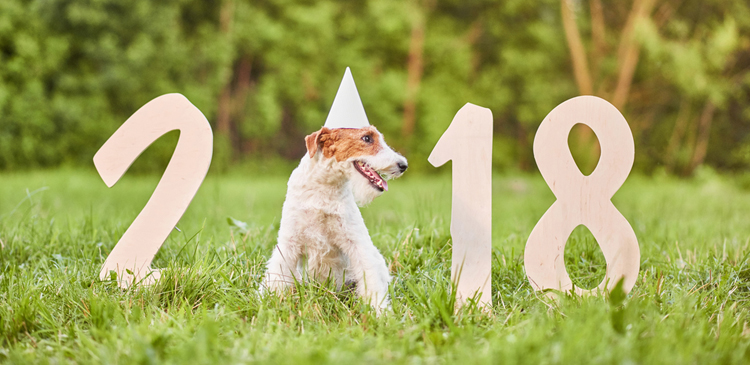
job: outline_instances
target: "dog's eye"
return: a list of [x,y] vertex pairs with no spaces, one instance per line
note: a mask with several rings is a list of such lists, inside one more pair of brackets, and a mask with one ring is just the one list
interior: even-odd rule
[[366,135],[361,138],[364,142],[368,143],[372,143],[372,139],[370,135]]

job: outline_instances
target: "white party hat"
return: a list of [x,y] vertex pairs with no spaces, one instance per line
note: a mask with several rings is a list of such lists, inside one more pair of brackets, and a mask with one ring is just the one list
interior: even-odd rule
[[370,125],[363,105],[349,67],[347,67],[344,75],[334,100],[326,120],[324,126],[328,128],[362,128]]

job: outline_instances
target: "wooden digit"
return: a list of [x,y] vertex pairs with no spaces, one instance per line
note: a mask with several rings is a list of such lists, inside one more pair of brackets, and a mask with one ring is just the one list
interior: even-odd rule
[[452,196],[451,233],[453,244],[451,278],[457,288],[457,300],[460,305],[480,292],[479,301],[481,305],[491,305],[491,281],[492,167],[491,163],[492,153],[493,123],[492,114],[489,109],[468,103],[460,109],[447,129],[437,143],[427,161],[437,168],[452,159]]
[[174,153],[160,181],[146,205],[127,230],[108,256],[100,272],[101,280],[107,279],[112,271],[116,272],[120,286],[125,287],[136,281],[147,285],[159,279],[159,272],[150,268],[152,260],[187,208],[205,178],[212,158],[213,138],[211,127],[203,114],[181,94],[166,94],[150,101],[133,114],[106,142],[94,156],[94,163],[100,175],[109,188],[113,186],[143,151],[161,136],[173,130],[180,130],[180,136]]
[[[592,291],[574,287],[565,267],[564,250],[568,237],[577,226],[582,224],[588,227],[600,246],[607,263],[606,276],[595,291],[610,290],[620,279],[624,279],[624,288],[627,293],[634,285],[639,271],[640,253],[636,236],[629,223],[610,201],[612,197],[627,178],[634,163],[634,140],[626,120],[612,104],[600,98],[592,96],[580,96],[564,102],[551,111],[540,125],[534,141],[534,155],[540,172],[557,199],[541,218],[529,236],[524,253],[524,262],[527,275],[533,287],[538,290],[553,289],[564,291],[572,290],[581,295]],[[587,125],[595,132],[601,147],[600,159],[594,171],[588,176],[584,176],[575,163],[568,146],[568,136],[573,126],[579,123]]]

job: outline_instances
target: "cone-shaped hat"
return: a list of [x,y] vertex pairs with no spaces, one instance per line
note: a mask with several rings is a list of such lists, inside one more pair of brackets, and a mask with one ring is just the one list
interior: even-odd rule
[[362,128],[370,125],[351,73],[349,67],[347,67],[344,75],[334,100],[326,120],[324,126],[328,128]]

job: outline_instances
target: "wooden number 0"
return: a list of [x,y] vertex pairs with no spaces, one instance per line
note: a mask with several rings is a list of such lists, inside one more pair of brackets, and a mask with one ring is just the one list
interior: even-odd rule
[[[607,264],[606,275],[597,290],[610,290],[622,277],[624,290],[628,293],[635,283],[640,266],[640,252],[636,236],[628,222],[612,203],[611,198],[627,178],[634,162],[634,140],[626,120],[615,107],[603,99],[592,96],[580,96],[564,102],[550,112],[540,125],[534,141],[534,155],[540,172],[557,199],[541,218],[531,233],[526,245],[524,259],[526,273],[533,287],[538,290],[553,289],[568,291],[573,290],[573,284],[565,268],[564,251],[567,239],[575,227],[581,224],[587,226],[600,245]],[[593,130],[600,142],[601,152],[599,163],[589,176],[584,176],[578,168],[568,148],[568,135],[573,126],[578,123],[585,124]],[[576,287],[575,292],[582,295],[591,292]]]
[[453,243],[451,277],[452,281],[457,285],[457,300],[459,305],[479,293],[479,303],[483,305],[491,305],[491,232],[492,218],[491,189],[492,179],[491,168],[493,119],[489,109],[466,103],[457,114],[434,148],[427,161],[437,168],[452,159],[452,197],[451,234]]
[[125,287],[134,281],[149,285],[159,278],[159,272],[149,267],[159,249],[184,213],[205,178],[212,158],[213,140],[211,128],[204,115],[181,94],[168,94],[156,98],[139,109],[113,134],[94,156],[94,163],[101,177],[109,187],[114,185],[143,151],[161,136],[173,130],[180,130],[180,136],[174,153],[163,175],[150,199],[106,259],[99,276],[103,280],[108,278],[111,271],[116,271],[120,286]]

